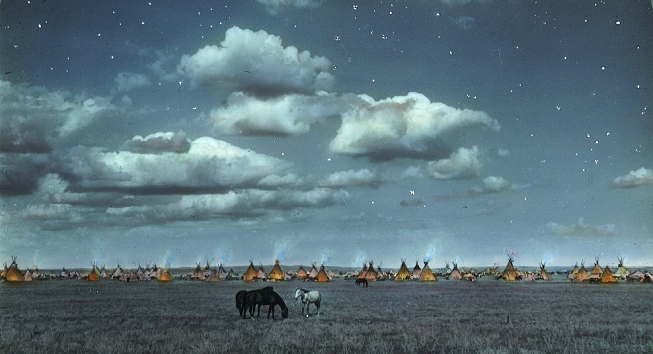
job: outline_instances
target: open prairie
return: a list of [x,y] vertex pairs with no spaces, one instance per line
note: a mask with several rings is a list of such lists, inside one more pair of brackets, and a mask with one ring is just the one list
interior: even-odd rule
[[[369,288],[355,286],[353,280],[337,279],[328,283],[280,282],[275,283],[231,281],[213,283],[188,281],[127,283],[115,281],[44,281],[16,284],[0,282],[0,353],[221,353],[236,352],[259,353],[653,353],[653,284],[623,283],[609,285],[575,284],[564,281],[526,283],[483,280],[475,283],[442,280],[432,283],[382,281],[370,283]],[[268,320],[263,307],[260,319],[240,319],[234,302],[237,290],[259,288],[271,284],[291,308],[289,319]],[[300,316],[300,305],[293,306],[293,293],[298,286],[322,292],[322,313],[318,317],[313,306],[309,318]]]

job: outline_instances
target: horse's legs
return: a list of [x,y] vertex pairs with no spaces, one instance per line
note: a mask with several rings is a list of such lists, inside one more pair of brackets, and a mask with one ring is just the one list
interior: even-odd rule
[[260,318],[260,310],[261,306],[262,305],[258,304],[258,309],[257,318]]

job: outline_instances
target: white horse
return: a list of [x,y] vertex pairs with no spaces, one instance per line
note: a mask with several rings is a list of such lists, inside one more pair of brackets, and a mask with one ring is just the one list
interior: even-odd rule
[[304,306],[306,309],[306,315],[308,318],[309,312],[309,306],[312,302],[316,306],[317,310],[317,314],[319,317],[321,300],[321,295],[319,291],[315,290],[311,291],[305,290],[306,289],[297,288],[295,294],[295,301],[301,299],[302,305],[302,315],[304,315]]

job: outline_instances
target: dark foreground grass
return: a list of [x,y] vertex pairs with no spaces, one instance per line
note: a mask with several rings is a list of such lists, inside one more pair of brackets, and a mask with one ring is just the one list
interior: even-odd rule
[[[0,283],[0,353],[339,353],[653,353],[653,309],[650,305],[653,289],[650,284],[619,284],[607,286],[561,282],[515,283],[484,281],[473,283],[454,281],[439,281],[435,283],[397,283],[390,281],[373,283],[367,288],[356,287],[352,281],[337,280],[326,284],[293,282],[265,283],[221,282],[125,283],[109,281],[90,283],[82,281],[49,281],[19,284]],[[290,317],[285,320],[250,319],[239,319],[234,298],[237,290],[258,288],[271,284],[290,306]],[[297,286],[321,290],[323,302],[321,316],[302,317],[300,306],[293,307],[292,293]]]

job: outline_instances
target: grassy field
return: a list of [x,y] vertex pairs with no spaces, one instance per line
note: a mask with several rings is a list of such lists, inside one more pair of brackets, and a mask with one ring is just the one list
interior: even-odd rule
[[[475,283],[441,280],[436,283],[398,283],[391,281],[371,283],[368,288],[357,287],[350,281],[340,279],[327,283],[280,282],[276,283],[244,283],[240,281],[214,283],[185,281],[128,283],[113,281],[46,281],[15,284],[0,282],[0,353],[349,353],[653,353],[653,284],[623,283],[610,285],[574,284],[563,281],[527,283],[488,280]],[[267,320],[264,315],[256,320],[239,318],[234,299],[237,290],[258,288],[271,284],[290,307],[290,317],[285,320]],[[299,305],[293,307],[292,295],[298,286],[322,291],[322,310],[320,316],[301,317]]]

